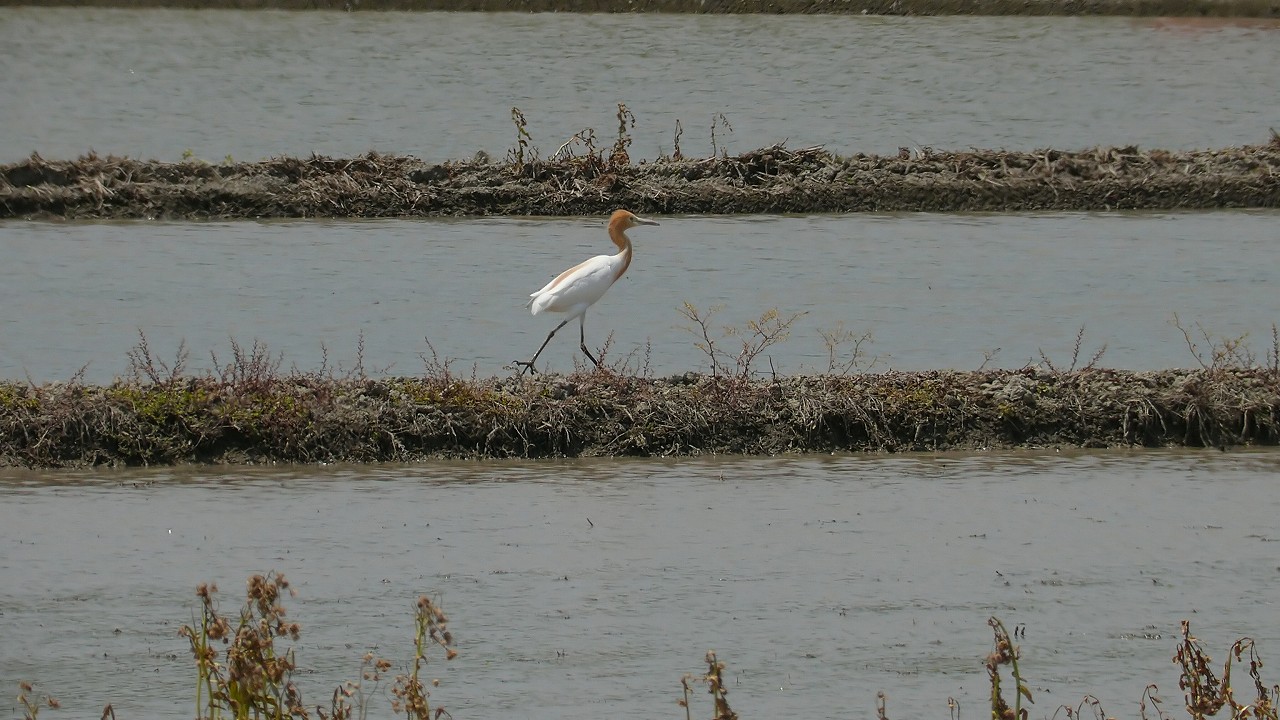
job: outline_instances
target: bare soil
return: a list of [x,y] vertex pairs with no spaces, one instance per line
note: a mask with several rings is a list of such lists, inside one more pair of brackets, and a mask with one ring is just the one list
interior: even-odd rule
[[826,375],[763,379],[688,374],[658,379],[623,375],[607,370],[563,376],[462,379],[439,373],[421,378],[327,378],[311,375],[171,378],[157,382],[126,381],[110,385],[0,383],[0,465],[43,467],[209,463],[411,462],[434,458],[531,458],[577,456],[663,456],[720,453],[751,454],[972,450],[1036,447],[1131,447],[1275,445],[1280,441],[1280,369],[1269,367],[1136,372],[1102,369],[1066,371],[1031,368],[1008,370]]
[[0,218],[91,219],[118,218],[160,219],[445,216],[482,215],[599,215],[620,207],[651,214],[704,214],[887,211],[994,211],[1256,208],[1280,208],[1280,135],[1273,134],[1268,144],[1192,151],[1107,147],[1073,151],[1048,149],[1029,152],[974,150],[950,152],[903,148],[898,154],[838,156],[821,148],[789,149],[781,145],[730,156],[631,163],[622,152],[606,158],[600,153],[563,159],[490,162],[479,159],[430,164],[413,157],[371,153],[360,158],[280,157],[260,162],[213,164],[196,161],[176,163],[90,155],[73,160],[47,160],[37,155],[0,167]]

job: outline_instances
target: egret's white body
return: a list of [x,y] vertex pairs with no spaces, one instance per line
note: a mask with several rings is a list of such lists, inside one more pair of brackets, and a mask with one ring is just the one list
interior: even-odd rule
[[516,361],[517,365],[535,372],[533,364],[557,331],[576,317],[580,323],[580,349],[598,367],[599,363],[585,345],[585,313],[626,271],[631,263],[633,252],[632,243],[624,231],[637,225],[658,225],[659,223],[639,217],[626,210],[617,210],[611,216],[608,227],[609,237],[620,248],[617,254],[595,256],[563,272],[531,295],[528,306],[534,316],[547,312],[566,313],[567,317],[549,333],[545,341],[530,361]]
[[528,306],[534,316],[546,312],[568,313],[570,319],[584,314],[588,308],[600,299],[625,270],[630,259],[630,253],[623,252],[616,255],[601,255],[593,257],[565,271],[549,282],[541,289],[531,294]]

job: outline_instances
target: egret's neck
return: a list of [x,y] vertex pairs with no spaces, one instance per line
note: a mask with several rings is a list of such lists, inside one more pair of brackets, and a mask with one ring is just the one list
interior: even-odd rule
[[612,241],[619,247],[620,251],[615,257],[619,257],[622,262],[614,277],[615,281],[621,277],[627,270],[632,259],[633,250],[631,241],[627,236],[624,229],[619,226],[611,224],[609,227],[609,234]]

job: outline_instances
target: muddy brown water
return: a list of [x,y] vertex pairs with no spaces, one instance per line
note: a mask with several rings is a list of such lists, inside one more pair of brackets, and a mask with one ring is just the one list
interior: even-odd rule
[[[1215,659],[1239,636],[1254,635],[1266,660],[1280,652],[1272,593],[1279,570],[1274,549],[1280,453],[1207,451],[564,462],[54,473],[0,472],[0,687],[36,679],[75,716],[94,716],[110,701],[119,717],[176,717],[192,713],[194,676],[177,627],[190,621],[196,583],[216,580],[230,611],[249,573],[274,569],[286,574],[298,591],[289,615],[303,625],[298,680],[310,702],[322,702],[337,683],[353,677],[367,648],[404,662],[414,599],[422,592],[440,593],[463,655],[447,666],[437,659],[427,673],[442,680],[432,697],[458,717],[578,718],[677,715],[680,675],[698,670],[704,651],[713,647],[729,664],[730,700],[743,717],[872,715],[877,690],[888,693],[890,717],[947,717],[947,697],[959,699],[964,715],[982,715],[987,684],[981,662],[990,647],[989,615],[1026,628],[1022,667],[1036,699],[1036,717],[1095,693],[1110,717],[1136,717],[1144,686],[1157,682],[1173,716],[1180,714],[1173,653],[1179,621],[1186,618]],[[385,697],[377,697],[374,716],[389,716]],[[694,716],[712,712],[699,694]]]

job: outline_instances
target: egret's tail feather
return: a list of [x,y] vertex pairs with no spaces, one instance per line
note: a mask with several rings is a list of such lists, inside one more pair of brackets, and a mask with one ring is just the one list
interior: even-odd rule
[[538,315],[544,311],[550,303],[553,298],[539,291],[531,295],[527,306],[531,311],[531,315]]

